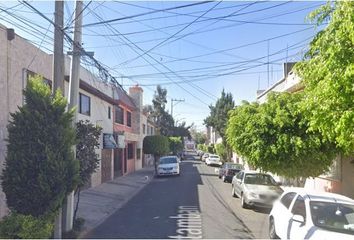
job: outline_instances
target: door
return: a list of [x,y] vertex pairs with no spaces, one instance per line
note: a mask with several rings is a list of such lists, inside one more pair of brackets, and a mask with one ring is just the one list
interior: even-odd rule
[[124,150],[123,148],[123,159],[124,163],[123,166],[124,170],[123,173],[125,174],[127,171],[127,161],[128,155],[127,146]]
[[306,211],[305,202],[303,198],[304,197],[298,196],[295,201],[291,210],[292,215],[298,215],[302,216],[305,221],[304,222],[300,222],[293,220],[295,219],[290,219],[288,228],[290,231],[289,239],[305,239],[306,234],[307,230],[306,225]]
[[101,169],[101,180],[102,184],[104,182],[110,181],[112,178],[111,174],[112,170],[112,160],[111,162],[112,156],[112,150],[110,149],[102,149]]
[[122,175],[122,162],[123,150],[118,148],[114,149],[114,177],[117,177]]
[[278,206],[278,208],[272,208],[277,210],[274,213],[274,221],[276,226],[276,230],[278,235],[281,239],[288,239],[289,237],[289,233],[288,228],[289,222],[292,217],[292,213],[290,212],[290,208],[296,194],[295,192],[289,192],[282,197]]
[[239,196],[241,196],[241,191],[243,178],[244,176],[244,172],[239,172],[241,173],[237,174],[236,179],[234,186],[236,194]]

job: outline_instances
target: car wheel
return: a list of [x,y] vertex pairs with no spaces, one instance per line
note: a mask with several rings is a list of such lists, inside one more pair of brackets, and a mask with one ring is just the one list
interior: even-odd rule
[[225,182],[227,182],[225,175],[222,176],[222,181]]
[[275,227],[274,220],[275,219],[271,218],[269,224],[269,238],[272,239],[279,239],[279,238],[276,233]]
[[243,193],[241,193],[241,204],[242,208],[248,208],[248,205],[245,201]]
[[234,186],[232,184],[232,197],[237,197],[236,193],[235,192]]
[[221,175],[219,173],[218,178],[221,179]]

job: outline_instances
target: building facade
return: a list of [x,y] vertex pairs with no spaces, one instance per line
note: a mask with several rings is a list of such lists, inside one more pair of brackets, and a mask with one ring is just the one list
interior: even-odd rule
[[[98,168],[91,178],[90,186],[92,187],[111,180],[115,177],[135,171],[143,166],[142,141],[145,134],[141,133],[143,129],[142,120],[147,117],[142,114],[142,89],[140,88],[137,95],[133,90],[130,97],[121,87],[101,81],[96,75],[83,67],[80,67],[80,78],[77,120],[87,121],[102,128],[102,133],[99,140],[101,145],[96,151],[100,160]],[[40,50],[25,39],[15,34],[13,30],[0,25],[0,70],[0,89],[2,93],[0,97],[0,131],[0,171],[2,170],[6,155],[7,126],[10,119],[10,114],[18,110],[18,106],[22,106],[24,102],[23,91],[29,78],[37,74],[42,76],[50,84],[52,77],[52,55]],[[70,58],[66,56],[65,61],[64,96],[68,97],[70,68]],[[6,197],[0,186],[0,218],[7,214]],[[153,132],[150,127],[146,119],[146,128]]]

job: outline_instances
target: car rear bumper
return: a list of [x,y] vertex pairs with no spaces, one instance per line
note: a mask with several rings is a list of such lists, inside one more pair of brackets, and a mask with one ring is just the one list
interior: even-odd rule
[[159,171],[158,170],[157,175],[161,176],[166,175],[178,175],[179,173],[179,171]]

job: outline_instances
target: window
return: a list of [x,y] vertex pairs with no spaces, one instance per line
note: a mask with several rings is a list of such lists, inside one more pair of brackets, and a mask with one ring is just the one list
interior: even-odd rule
[[291,192],[286,194],[280,199],[282,200],[280,200],[283,205],[287,208],[289,208],[290,205],[292,201],[296,194],[297,193]]
[[134,148],[132,143],[128,143],[128,159],[133,159],[134,157]]
[[146,125],[144,123],[142,126],[143,130],[143,134],[145,134],[146,130]]
[[291,212],[295,215],[300,215],[304,217],[305,220],[306,218],[306,212],[305,203],[304,199],[300,196],[298,196],[294,204]]
[[90,97],[87,96],[81,93],[79,93],[79,113],[89,116],[90,116]]
[[118,106],[115,109],[115,122],[120,124],[124,124],[124,109]]
[[130,127],[131,127],[131,114],[132,116],[131,112],[127,112],[127,126]]
[[112,107],[108,106],[108,119],[111,119],[111,108]]

